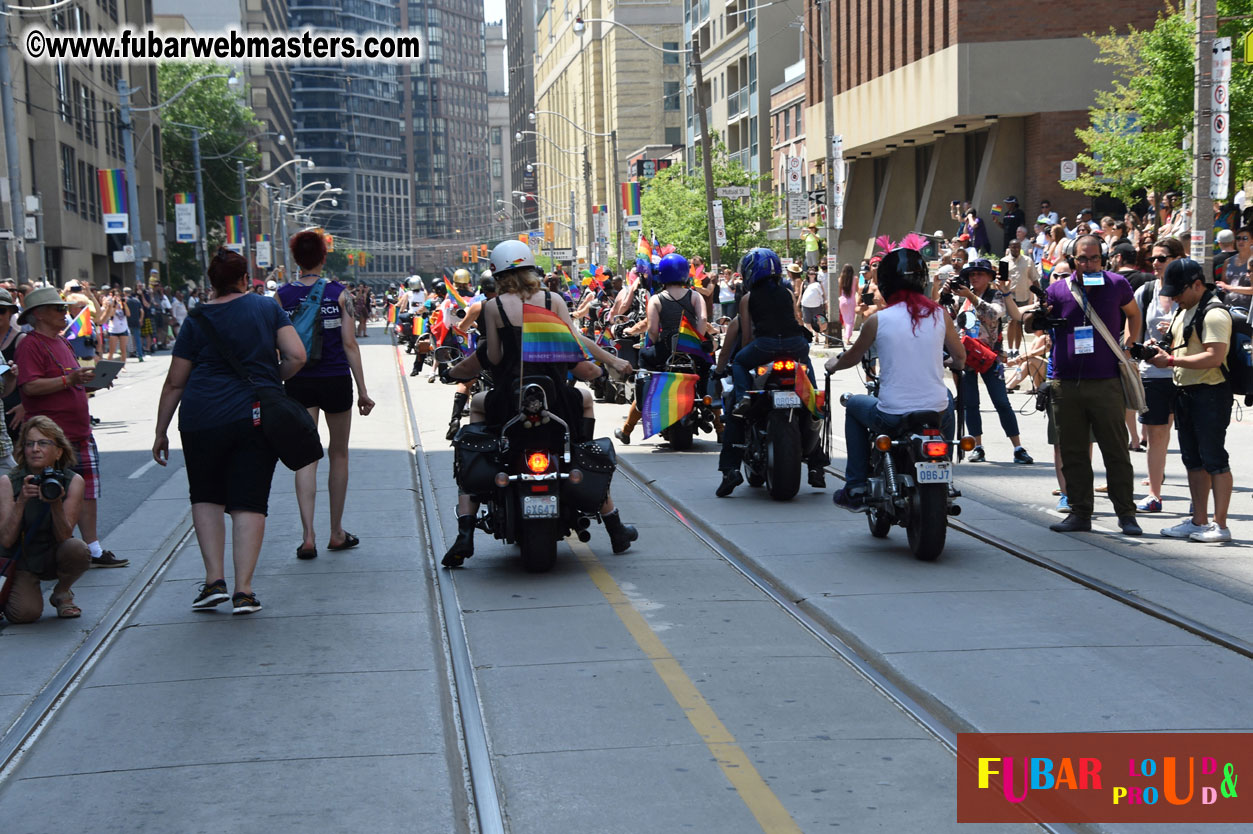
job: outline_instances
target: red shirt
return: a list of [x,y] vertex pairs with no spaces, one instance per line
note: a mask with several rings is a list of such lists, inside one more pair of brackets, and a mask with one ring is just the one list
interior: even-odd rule
[[[15,357],[19,369],[18,378],[19,387],[38,379],[54,378],[58,380],[79,367],[77,359],[69,343],[62,336],[51,337],[32,331],[18,345]],[[71,442],[79,442],[91,436],[87,394],[83,386],[71,386],[43,396],[30,396],[23,392],[21,398],[27,417],[42,415],[51,419],[59,426]]]

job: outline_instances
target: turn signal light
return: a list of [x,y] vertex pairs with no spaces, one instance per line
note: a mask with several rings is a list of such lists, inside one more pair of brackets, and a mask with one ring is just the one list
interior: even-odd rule
[[569,483],[575,485],[581,484],[584,478],[583,472],[579,469],[575,468],[570,470],[568,477]]
[[874,445],[877,450],[881,452],[888,452],[892,447],[892,439],[886,435],[880,435],[875,438]]
[[702,399],[703,404],[706,406],[712,405],[712,397],[706,394]]
[[773,369],[777,371],[790,370],[788,371],[795,370],[796,366],[796,362],[793,360],[777,360],[773,362]]
[[509,475],[504,472],[498,472],[495,477],[494,481],[496,486],[503,489],[509,486]]
[[966,436],[960,439],[959,445],[962,451],[967,452],[973,451],[976,445],[973,437],[969,436]]
[[948,452],[948,443],[942,440],[937,441],[927,441],[922,444],[922,451],[925,456],[932,458],[943,458],[947,456]]
[[764,376],[769,372],[770,368],[769,366],[758,366],[755,373],[759,376]]
[[527,455],[526,464],[529,470],[535,474],[541,474],[548,471],[550,463],[550,459],[547,452],[532,452]]

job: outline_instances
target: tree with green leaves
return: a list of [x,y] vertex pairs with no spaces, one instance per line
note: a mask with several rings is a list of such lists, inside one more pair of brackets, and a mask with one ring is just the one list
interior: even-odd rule
[[[256,143],[248,140],[265,129],[245,103],[246,95],[231,87],[226,78],[216,78],[194,84],[180,97],[161,109],[166,216],[174,218],[174,194],[180,192],[195,193],[195,175],[191,145],[191,130],[180,125],[200,126],[200,145],[206,221],[210,256],[224,241],[224,216],[241,213],[236,162],[243,161],[252,176],[261,158]],[[190,82],[206,75],[228,73],[229,67],[213,63],[165,62],[158,65],[158,83],[161,101],[173,95]],[[167,243],[172,284],[182,286],[186,280],[199,283],[202,277],[196,245],[171,242]],[[207,230],[198,230],[203,237]]]
[[[679,252],[690,259],[698,254],[709,261],[710,251],[703,173],[700,168],[702,148],[697,148],[697,168],[690,170],[680,163],[662,170],[644,186],[641,201],[645,236],[655,235],[662,245],[674,245]],[[752,247],[767,245],[766,232],[775,219],[776,199],[771,192],[760,190],[769,178],[746,170],[736,161],[730,161],[723,142],[716,140],[712,163],[714,186],[750,186],[750,196],[745,199],[723,199],[722,204],[727,243],[721,247],[723,263],[732,263]],[[624,251],[634,251],[633,240]]]
[[[1076,157],[1080,169],[1078,179],[1061,183],[1063,187],[1091,195],[1108,194],[1127,203],[1135,202],[1138,191],[1191,190],[1192,154],[1182,148],[1194,125],[1195,21],[1170,4],[1150,29],[1088,35],[1100,51],[1096,62],[1111,67],[1114,77],[1112,88],[1098,92],[1090,112],[1090,126],[1076,131],[1086,150]],[[1253,68],[1237,60],[1233,62],[1230,92],[1230,155],[1234,184],[1253,178],[1253,122],[1238,117],[1253,100]],[[1217,0],[1220,19],[1253,13],[1253,0]],[[1218,36],[1230,36],[1238,45],[1248,21],[1228,20],[1220,24]]]

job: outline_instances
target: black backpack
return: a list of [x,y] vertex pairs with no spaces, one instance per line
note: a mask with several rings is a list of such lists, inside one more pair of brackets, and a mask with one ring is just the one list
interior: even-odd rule
[[[1220,367],[1234,394],[1245,397],[1245,405],[1253,405],[1253,358],[1250,354],[1250,346],[1253,341],[1253,331],[1247,322],[1238,321],[1232,316],[1232,324],[1226,358]],[[1188,344],[1194,332],[1203,327],[1203,322],[1206,315],[1212,309],[1227,309],[1225,305],[1208,292],[1202,299],[1191,321],[1184,329],[1182,337],[1184,347]]]

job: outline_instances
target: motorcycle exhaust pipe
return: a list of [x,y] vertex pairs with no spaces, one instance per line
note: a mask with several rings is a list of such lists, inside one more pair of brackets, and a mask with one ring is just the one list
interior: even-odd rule
[[947,514],[950,516],[959,516],[961,513],[961,506],[953,504],[955,505],[950,505],[947,509]]
[[585,544],[590,541],[591,537],[590,531],[586,529],[581,529],[577,531],[576,535],[580,542],[585,543]]

